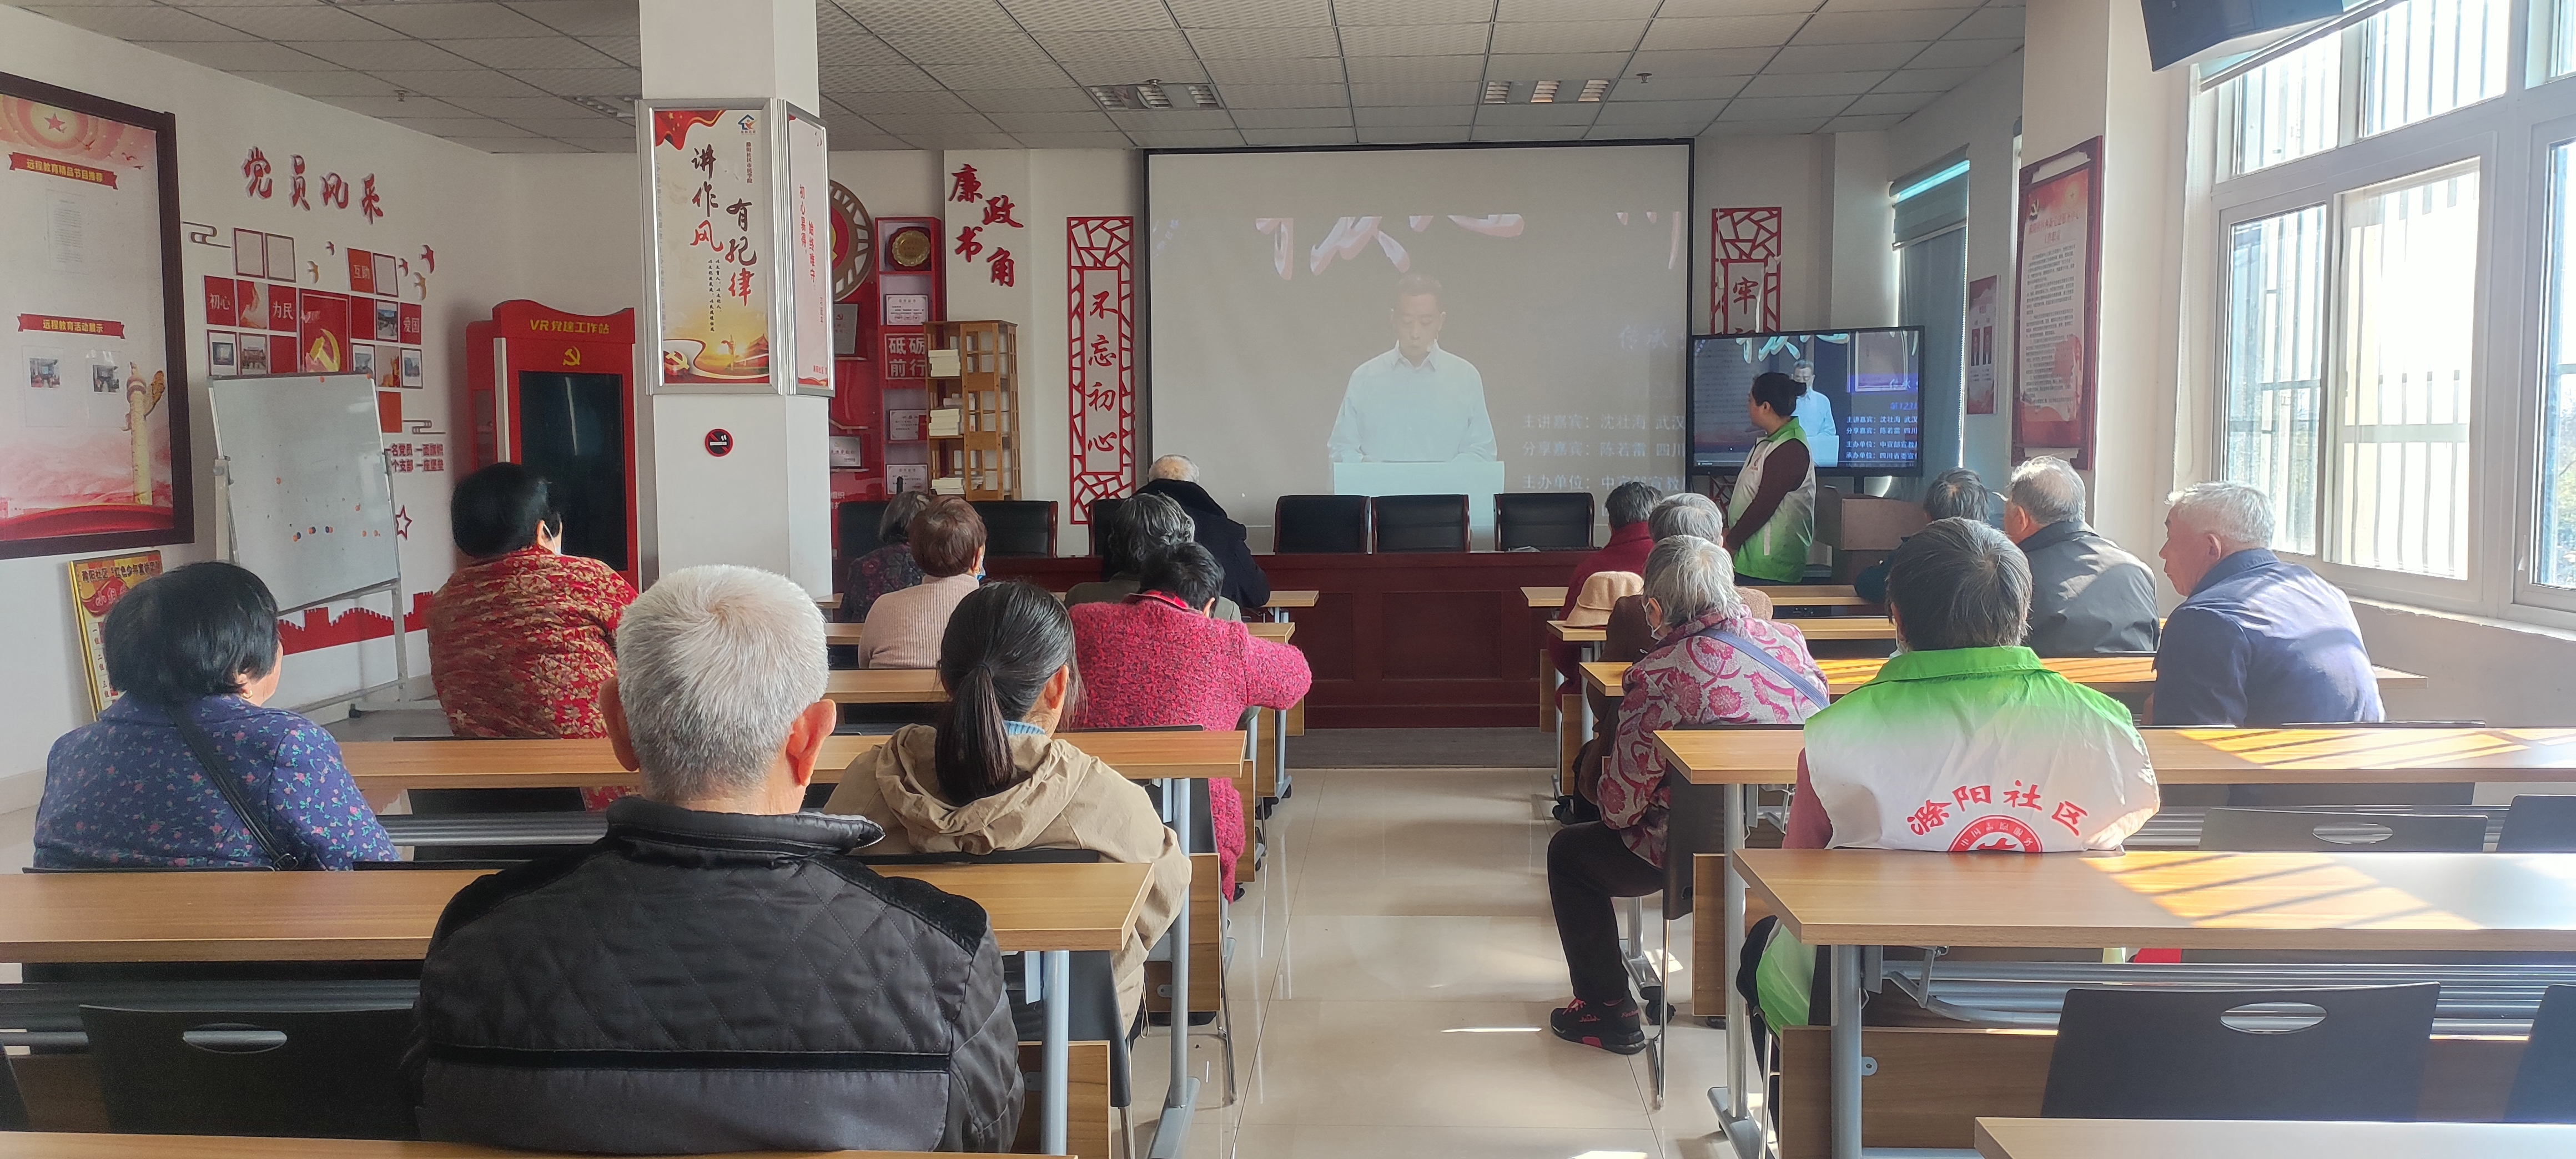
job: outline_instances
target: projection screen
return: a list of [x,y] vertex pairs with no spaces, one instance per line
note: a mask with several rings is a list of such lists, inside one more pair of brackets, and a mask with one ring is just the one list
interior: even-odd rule
[[1678,488],[1684,449],[1682,398],[1688,310],[1690,147],[1683,143],[1148,154],[1150,449],[1197,460],[1203,484],[1267,547],[1275,500],[1282,494],[1467,494],[1480,548],[1489,545],[1495,492],[1607,490],[1630,478]]

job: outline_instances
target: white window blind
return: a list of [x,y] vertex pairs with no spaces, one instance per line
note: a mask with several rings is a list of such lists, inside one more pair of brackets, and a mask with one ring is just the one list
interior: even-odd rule
[[2408,0],[2378,13],[2359,26],[2365,59],[2361,135],[2366,136],[2415,123],[2503,93],[2506,83],[2514,0]]
[[2470,163],[2343,195],[2337,382],[2332,411],[2339,521],[2328,558],[2359,566],[2455,578],[2466,576],[2470,411],[2479,243],[2478,170]]
[[2260,487],[2271,499],[2275,510],[2275,548],[2300,554],[2316,554],[2319,436],[2323,398],[2322,391],[2324,275],[2328,235],[2324,205],[2239,224],[2230,231],[2229,338],[2225,445],[2227,478]]

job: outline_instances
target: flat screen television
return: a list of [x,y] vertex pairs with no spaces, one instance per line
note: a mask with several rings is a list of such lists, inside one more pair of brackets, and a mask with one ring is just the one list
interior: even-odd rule
[[1797,413],[1818,471],[1826,474],[1912,476],[1921,473],[1922,328],[1915,326],[1692,337],[1688,367],[1686,398],[1689,474],[1733,475],[1763,435],[1747,413],[1752,384],[1758,375],[1775,371],[1804,379],[1810,387]]

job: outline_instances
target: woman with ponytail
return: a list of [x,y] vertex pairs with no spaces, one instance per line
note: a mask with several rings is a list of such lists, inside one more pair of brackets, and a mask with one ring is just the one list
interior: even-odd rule
[[1115,962],[1122,1012],[1131,1020],[1141,1006],[1145,955],[1172,922],[1187,894],[1189,862],[1143,790],[1104,763],[1052,734],[1079,691],[1072,622],[1054,595],[1022,581],[984,585],[962,599],[947,620],[936,666],[949,697],[931,725],[909,725],[850,764],[825,811],[866,816],[887,831],[873,852],[982,853],[1032,848],[1088,848],[1108,861],[1153,864],[1151,889]]

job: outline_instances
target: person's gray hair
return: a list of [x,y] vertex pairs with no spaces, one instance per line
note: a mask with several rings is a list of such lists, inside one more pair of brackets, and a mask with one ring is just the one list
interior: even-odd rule
[[1149,467],[1149,479],[1196,482],[1199,476],[1198,468],[1188,457],[1176,454],[1157,457]]
[[1929,519],[1968,518],[1982,521],[1986,519],[1990,492],[1976,472],[1966,468],[1954,468],[1943,472],[1927,485],[1923,505]]
[[1650,538],[1659,541],[1678,535],[1690,535],[1714,542],[1723,539],[1724,513],[1711,498],[1695,492],[1683,492],[1665,498],[1648,515]]
[[1633,480],[1619,485],[1610,492],[1605,502],[1605,512],[1613,529],[1645,521],[1653,507],[1663,498],[1662,492],[1652,485],[1641,481]]
[[1913,652],[2019,645],[2026,634],[2032,579],[2028,561],[2006,536],[1981,520],[1953,517],[1934,521],[1904,540],[1889,558],[1886,598],[1904,644]]
[[2170,510],[2192,529],[2217,535],[2231,549],[2269,548],[2274,530],[2272,506],[2267,494],[2247,483],[2222,480],[2195,484],[2169,496]]
[[1730,618],[1740,617],[1744,606],[1736,587],[1730,554],[1715,542],[1699,536],[1683,534],[1660,539],[1650,553],[1644,576],[1644,594],[1659,606],[1663,614],[1657,628],[1663,632],[1713,612],[1722,612]]
[[626,609],[616,634],[617,692],[637,759],[644,796],[668,803],[739,795],[756,787],[771,768],[795,720],[824,694],[828,670],[823,622],[812,596],[781,575],[746,567],[708,564],[665,575]]
[[2039,527],[2084,519],[2086,506],[2086,488],[2081,476],[2062,458],[2042,455],[2030,458],[2014,470],[2008,483],[2006,495],[2008,503],[2019,508]]

